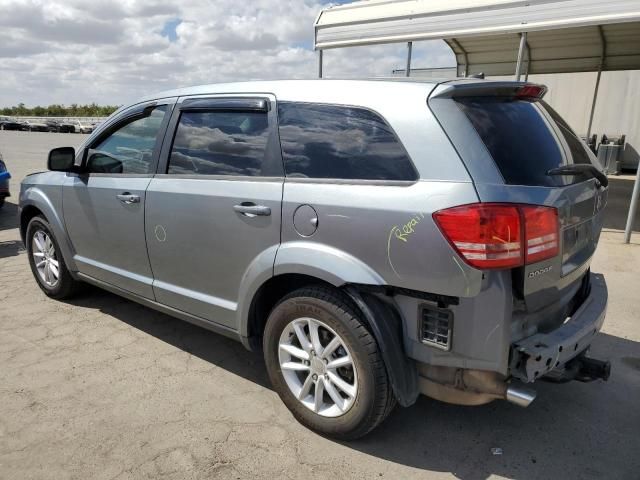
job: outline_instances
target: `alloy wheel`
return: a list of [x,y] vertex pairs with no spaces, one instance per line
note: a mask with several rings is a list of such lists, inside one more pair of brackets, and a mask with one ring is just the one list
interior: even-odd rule
[[56,254],[55,247],[49,234],[42,230],[37,230],[32,237],[32,254],[35,266],[41,281],[49,287],[55,287],[59,281],[60,273],[59,266],[59,262]]
[[353,358],[345,342],[334,330],[324,323],[316,319],[305,317],[293,320],[284,329],[279,339],[278,357],[281,371],[290,390],[301,403],[314,412],[325,417],[337,417],[346,413],[354,403],[358,390],[358,380]]

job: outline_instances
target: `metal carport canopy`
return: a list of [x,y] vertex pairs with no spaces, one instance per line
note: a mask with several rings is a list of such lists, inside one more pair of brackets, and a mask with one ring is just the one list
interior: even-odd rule
[[516,72],[516,56],[522,33],[527,31],[523,67],[526,73],[551,73],[640,69],[640,0],[529,0],[525,1],[503,0],[370,0],[326,8],[321,11],[315,22],[315,49],[323,50],[332,48],[436,39],[445,39],[456,55],[459,76],[483,72],[487,75],[508,75]]

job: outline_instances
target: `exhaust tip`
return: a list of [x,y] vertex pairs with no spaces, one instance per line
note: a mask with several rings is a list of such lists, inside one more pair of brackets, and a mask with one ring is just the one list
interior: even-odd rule
[[536,391],[529,389],[513,385],[509,385],[506,391],[505,399],[511,403],[515,404],[522,407],[527,407],[535,399],[537,394]]

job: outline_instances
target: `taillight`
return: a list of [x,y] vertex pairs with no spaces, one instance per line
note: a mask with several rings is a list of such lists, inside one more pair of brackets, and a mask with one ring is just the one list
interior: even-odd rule
[[557,210],[551,207],[511,204],[489,203],[478,203],[446,209],[433,214],[434,220],[450,243],[467,263],[476,268],[483,269],[511,268],[540,261],[558,254],[558,227]]
[[556,208],[537,206],[520,206],[524,218],[526,247],[525,256],[525,264],[531,264],[557,255],[559,250],[558,219]]

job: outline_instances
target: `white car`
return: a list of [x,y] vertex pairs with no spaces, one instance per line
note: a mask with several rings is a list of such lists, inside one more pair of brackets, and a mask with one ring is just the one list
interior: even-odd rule
[[73,120],[68,123],[73,127],[73,133],[80,133],[87,134],[92,133],[94,128],[90,123],[82,122],[78,120]]

